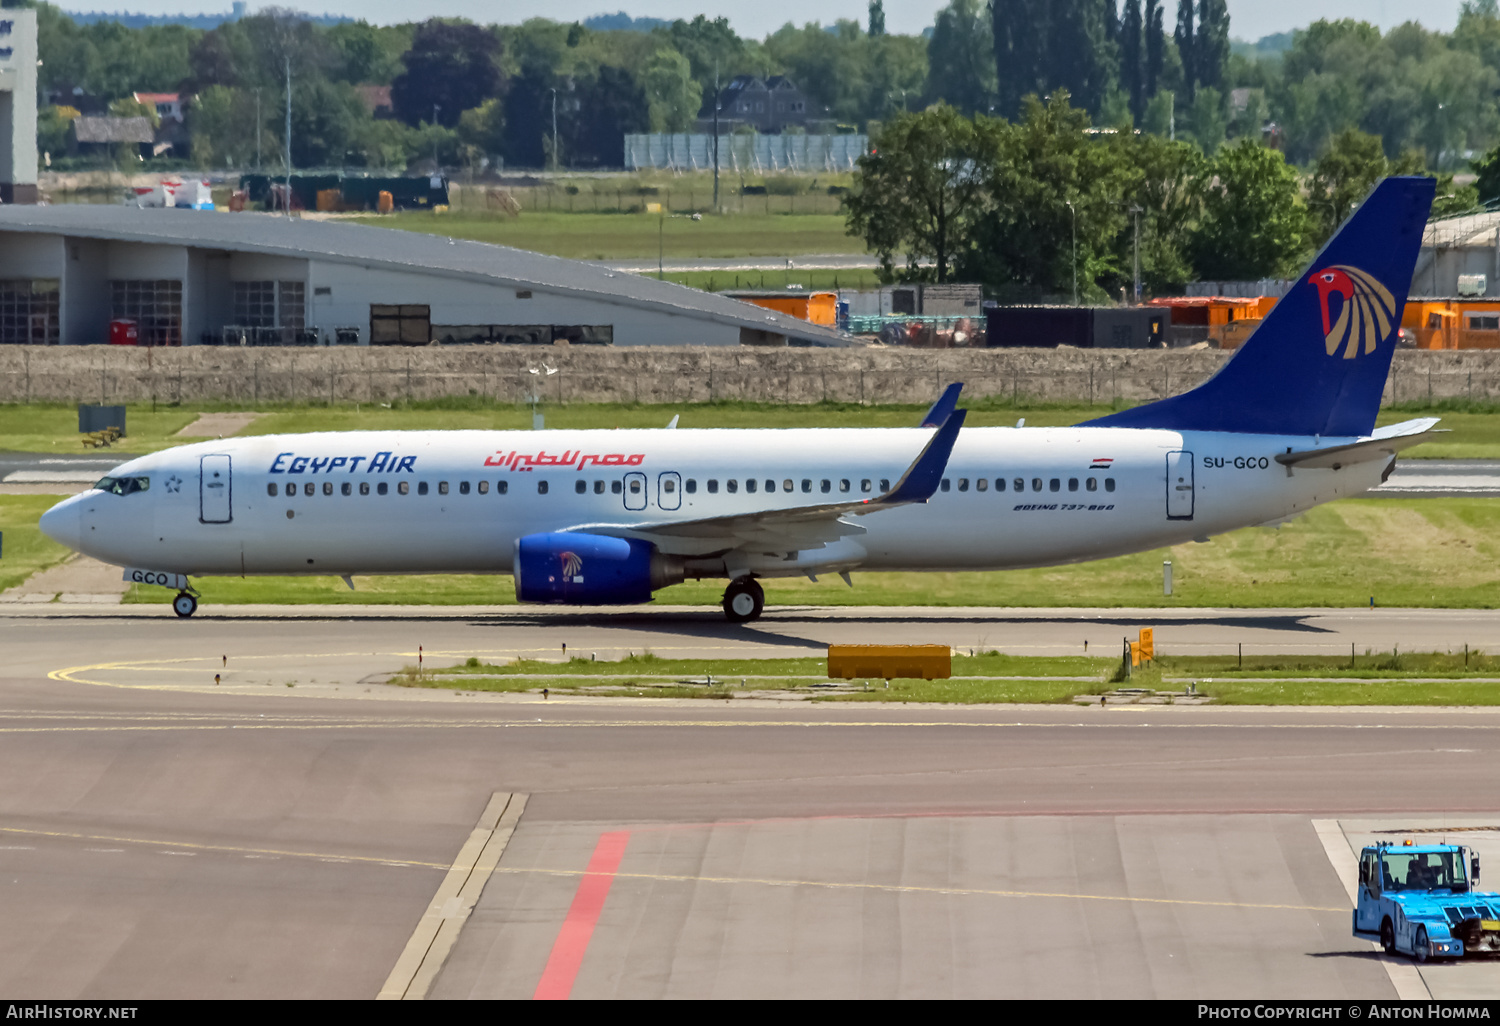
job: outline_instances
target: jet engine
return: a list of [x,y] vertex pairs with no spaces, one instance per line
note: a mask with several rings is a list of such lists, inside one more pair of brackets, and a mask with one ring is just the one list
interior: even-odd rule
[[634,604],[649,601],[654,590],[684,580],[681,560],[661,554],[649,542],[582,533],[546,533],[523,536],[517,540],[513,569],[517,597],[520,602],[586,605]]

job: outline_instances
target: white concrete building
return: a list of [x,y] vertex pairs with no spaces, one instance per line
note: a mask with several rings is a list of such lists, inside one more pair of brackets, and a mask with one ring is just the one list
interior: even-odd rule
[[0,10],[0,204],[36,203],[38,162],[36,139],[37,125],[37,23],[35,10],[4,8]]
[[596,265],[497,246],[386,228],[257,214],[73,205],[0,207],[0,343],[94,345],[109,341],[112,321],[133,321],[141,344],[326,344],[425,345],[431,342],[650,345],[849,345],[853,340],[845,334],[728,298]]

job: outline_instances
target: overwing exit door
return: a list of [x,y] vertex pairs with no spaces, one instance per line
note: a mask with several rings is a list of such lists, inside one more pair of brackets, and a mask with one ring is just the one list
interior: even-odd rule
[[1191,520],[1194,514],[1194,474],[1193,453],[1185,451],[1174,451],[1166,455],[1167,518],[1175,520]]
[[676,510],[680,508],[681,500],[681,482],[680,475],[675,472],[665,472],[658,475],[658,507],[663,510]]
[[200,520],[205,523],[229,523],[232,518],[232,495],[231,456],[223,454],[202,456],[200,463]]
[[624,482],[624,505],[627,510],[642,510],[646,508],[647,502],[647,479],[644,473],[638,472],[630,472],[625,475]]

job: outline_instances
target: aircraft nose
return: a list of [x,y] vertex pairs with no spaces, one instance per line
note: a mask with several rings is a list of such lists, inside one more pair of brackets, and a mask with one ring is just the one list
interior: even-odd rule
[[78,550],[81,542],[81,507],[75,499],[68,499],[43,513],[39,521],[39,528],[49,538],[71,549]]

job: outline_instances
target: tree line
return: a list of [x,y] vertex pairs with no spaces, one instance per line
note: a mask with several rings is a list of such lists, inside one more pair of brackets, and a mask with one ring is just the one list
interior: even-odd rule
[[[1076,292],[1085,303],[1126,299],[1133,288],[1137,265],[1144,294],[1171,294],[1192,280],[1256,280],[1293,275],[1334,232],[1379,179],[1389,174],[1430,174],[1438,180],[1436,217],[1475,208],[1476,187],[1455,185],[1453,173],[1429,173],[1420,151],[1409,150],[1393,161],[1386,157],[1379,137],[1351,127],[1338,134],[1305,175],[1261,139],[1243,138],[1208,155],[1196,143],[1143,132],[1092,128],[1089,115],[1060,87],[1045,100],[1031,93],[1014,121],[940,104],[891,119],[875,136],[844,205],[849,226],[879,257],[886,280],[978,282],[997,298],[1015,301],[1062,301]],[[1486,157],[1492,176],[1500,183],[1499,147]]]

